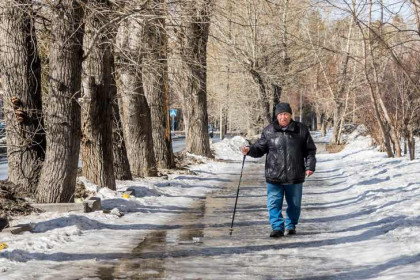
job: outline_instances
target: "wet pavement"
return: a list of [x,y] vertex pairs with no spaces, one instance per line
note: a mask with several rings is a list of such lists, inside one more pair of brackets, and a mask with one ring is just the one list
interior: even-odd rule
[[266,207],[266,188],[263,163],[247,162],[241,186],[234,226],[233,235],[229,237],[229,232],[239,175],[232,183],[196,202],[194,210],[182,214],[168,224],[168,230],[150,231],[132,252],[130,257],[114,262],[108,262],[100,268],[95,276],[99,279],[232,279],[311,279],[317,274],[322,275],[321,265],[328,261],[330,267],[336,267],[336,272],[341,272],[346,264],[327,255],[318,256],[316,250],[321,246],[332,246],[338,242],[335,238],[325,239],[322,233],[331,230],[329,215],[325,207],[316,207],[323,204],[322,190],[330,173],[338,170],[320,171],[305,183],[301,223],[298,227],[298,234],[277,239],[269,238],[270,229]]

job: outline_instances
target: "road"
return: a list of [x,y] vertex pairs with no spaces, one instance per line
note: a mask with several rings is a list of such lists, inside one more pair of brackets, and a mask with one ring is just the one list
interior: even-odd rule
[[[172,144],[173,148],[173,152],[175,153],[180,152],[185,148],[185,137],[181,137],[173,139]],[[213,144],[214,143],[220,142],[220,140],[219,133],[218,135],[216,132],[213,138],[211,138]]]

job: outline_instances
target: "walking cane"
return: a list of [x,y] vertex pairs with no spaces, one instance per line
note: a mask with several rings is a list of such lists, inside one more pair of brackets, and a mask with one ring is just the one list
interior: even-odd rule
[[232,235],[233,230],[233,226],[236,210],[238,198],[240,185],[243,171],[246,155],[244,155],[243,158],[242,166],[240,175],[239,182],[237,190],[236,198],[235,203],[233,214],[231,225],[230,231],[230,235]]

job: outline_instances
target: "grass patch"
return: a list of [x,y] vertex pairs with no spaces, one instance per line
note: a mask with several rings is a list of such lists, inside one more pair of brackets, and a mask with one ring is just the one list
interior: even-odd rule
[[326,150],[330,153],[337,153],[343,150],[346,145],[342,144],[339,145],[335,144],[327,144],[326,146]]

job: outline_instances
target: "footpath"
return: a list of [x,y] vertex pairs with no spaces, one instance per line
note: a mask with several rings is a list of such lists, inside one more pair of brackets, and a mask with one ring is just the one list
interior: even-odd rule
[[[304,184],[303,207],[297,235],[277,239],[269,238],[270,229],[266,207],[266,189],[264,177],[264,163],[260,162],[246,162],[235,221],[233,235],[229,237],[229,230],[236,190],[239,176],[232,177],[232,182],[223,189],[210,194],[204,199],[199,201],[193,211],[184,214],[160,230],[150,232],[132,252],[131,256],[118,261],[105,263],[97,272],[96,279],[332,279],[370,279],[379,277],[383,270],[392,268],[410,260],[398,260],[391,263],[371,264],[364,262],[373,260],[371,254],[377,254],[379,249],[369,250],[370,246],[378,247],[384,241],[382,236],[386,231],[377,228],[382,222],[371,222],[374,218],[369,215],[376,209],[358,208],[358,200],[344,183],[346,179],[341,168],[325,168],[322,161],[318,164],[318,171]],[[412,261],[416,260],[419,256],[413,256]]]

